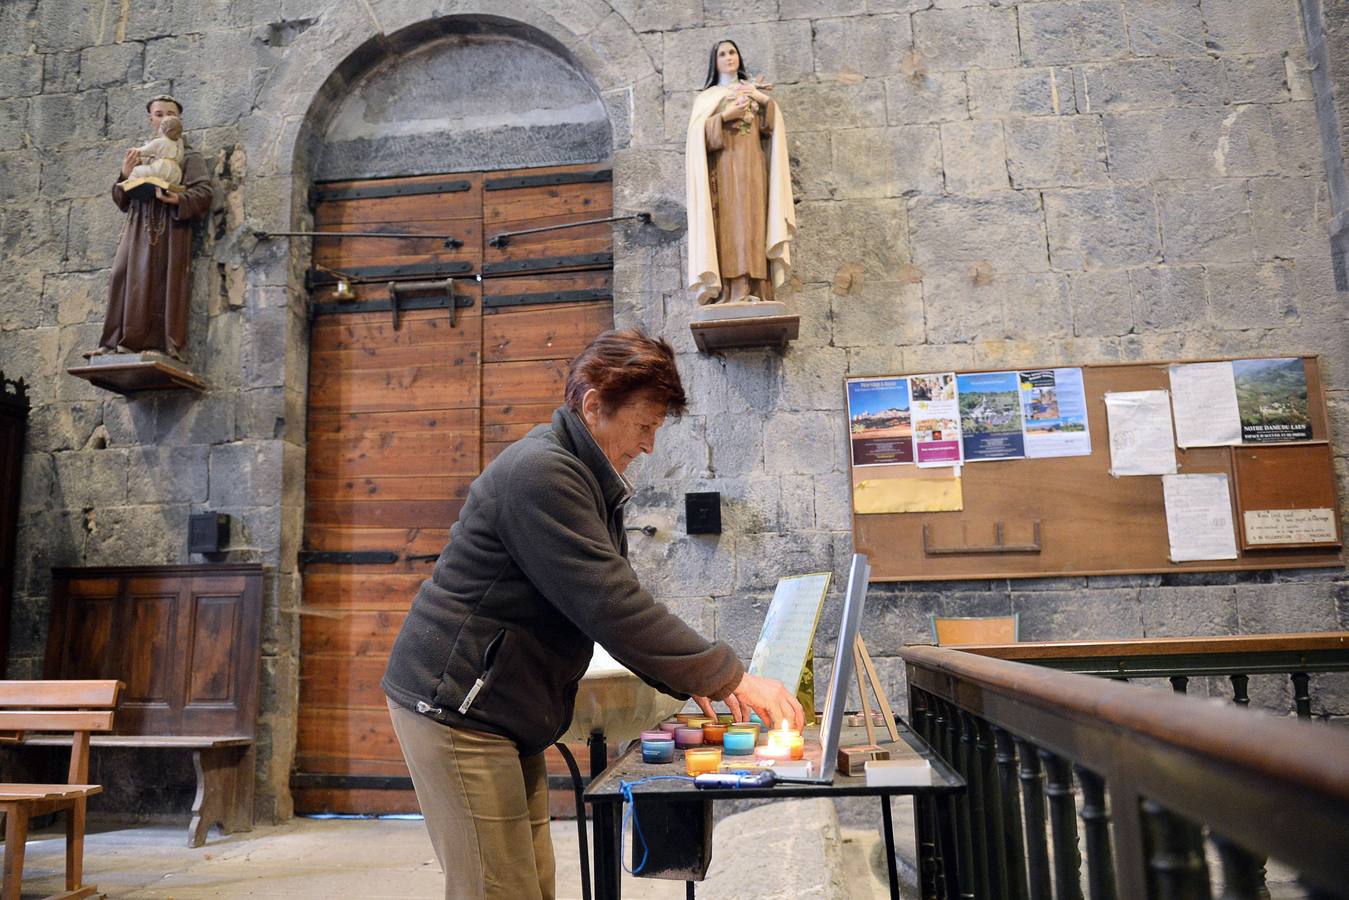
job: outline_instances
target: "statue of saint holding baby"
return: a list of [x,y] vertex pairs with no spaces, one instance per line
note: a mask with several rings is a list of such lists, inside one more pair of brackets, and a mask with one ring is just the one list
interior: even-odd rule
[[750,79],[737,44],[724,39],[712,47],[707,82],[694,102],[686,139],[686,195],[689,247],[688,287],[699,304],[748,304],[774,300],[774,291],[785,283],[791,268],[790,245],[796,229],[784,119],[778,105],[771,96],[772,85],[760,78]]
[[187,344],[187,324],[191,290],[190,269],[194,224],[210,211],[212,190],[203,157],[184,143],[182,135],[182,105],[172,97],[163,95],[152,98],[146,106],[153,137],[141,146],[128,149],[123,156],[120,174],[112,189],[112,199],[126,215],[109,283],[109,303],[97,353],[157,351],[182,360]]

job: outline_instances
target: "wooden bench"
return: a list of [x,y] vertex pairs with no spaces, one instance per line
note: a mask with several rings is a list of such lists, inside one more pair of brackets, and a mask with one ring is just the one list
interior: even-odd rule
[[96,893],[96,886],[82,884],[83,847],[87,798],[103,790],[101,786],[88,784],[90,733],[111,731],[121,683],[114,680],[89,681],[0,681],[0,730],[15,733],[16,737],[29,730],[72,732],[67,784],[0,783],[0,810],[5,816],[5,843],[2,900],[20,900],[28,822],[34,816],[57,812],[66,813],[66,890],[53,898],[79,898]]
[[[262,567],[252,564],[54,570],[52,616],[46,660],[47,678],[115,676],[127,683],[115,734],[93,737],[93,747],[144,748],[158,752],[191,751],[197,783],[187,841],[189,847],[202,847],[210,828],[217,825],[225,834],[252,829],[256,760],[255,747],[259,692]],[[69,737],[29,736],[24,743],[29,746],[65,745]]]

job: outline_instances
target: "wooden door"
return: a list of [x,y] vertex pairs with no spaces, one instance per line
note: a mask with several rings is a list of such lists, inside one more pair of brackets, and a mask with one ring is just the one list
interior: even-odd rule
[[[567,362],[596,334],[611,327],[612,226],[606,223],[506,237],[490,243],[498,234],[611,216],[609,170],[604,165],[317,184],[314,230],[435,235],[415,238],[349,237],[315,239],[308,420],[299,714],[294,790],[297,812],[391,813],[417,810],[379,683],[406,610],[443,547],[473,479],[502,448],[548,418],[561,400]],[[398,291],[397,325],[387,283],[439,282],[453,277],[453,318],[445,289],[433,285]],[[347,277],[356,300],[339,300],[335,283]]]

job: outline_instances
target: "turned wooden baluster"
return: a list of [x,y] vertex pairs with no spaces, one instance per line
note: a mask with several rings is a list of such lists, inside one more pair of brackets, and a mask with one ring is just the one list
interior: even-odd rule
[[1025,836],[1027,857],[1028,889],[1031,900],[1051,900],[1051,886],[1046,828],[1046,805],[1044,777],[1039,754],[1036,748],[1024,739],[1016,738],[1019,763],[1019,772],[1026,832]]
[[1307,720],[1311,719],[1311,711],[1309,689],[1309,674],[1304,672],[1297,672],[1290,674],[1293,686],[1293,698],[1295,703],[1297,718]]
[[1014,900],[1023,900],[1027,897],[1025,855],[1020,806],[1020,797],[1015,744],[1011,734],[1000,728],[993,728],[999,789],[999,804],[1003,850],[1000,868],[1004,874],[1005,896]]
[[1211,837],[1220,857],[1223,885],[1223,891],[1217,900],[1268,900],[1269,894],[1265,881],[1264,859],[1247,851],[1223,836],[1215,833]]
[[1083,806],[1080,814],[1084,825],[1088,872],[1088,893],[1091,900],[1116,900],[1115,881],[1109,830],[1109,813],[1106,806],[1103,778],[1080,766],[1075,766],[1074,770],[1082,787]]
[[1047,751],[1041,750],[1040,755],[1047,773],[1046,790],[1052,834],[1055,900],[1082,900],[1080,878],[1081,860],[1076,819],[1076,811],[1071,768],[1067,761]]
[[1210,887],[1201,828],[1178,816],[1153,800],[1145,799],[1141,805],[1147,850],[1147,876],[1150,896],[1162,900],[1210,900]]
[[1233,703],[1240,706],[1247,706],[1251,703],[1248,692],[1249,676],[1245,674],[1234,674],[1229,676],[1233,689]]

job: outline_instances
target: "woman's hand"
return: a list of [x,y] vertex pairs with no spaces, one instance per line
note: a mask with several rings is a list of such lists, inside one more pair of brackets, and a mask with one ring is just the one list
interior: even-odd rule
[[[805,716],[802,706],[795,696],[779,681],[746,673],[736,688],[724,701],[737,721],[748,721],[750,711],[756,712],[764,724],[765,730],[777,728],[785,720],[791,729],[800,731],[804,728]],[[709,699],[705,697],[693,697],[704,714],[715,720],[716,716]]]
[[721,117],[724,122],[730,122],[737,119],[743,119],[747,117],[750,102],[750,98],[748,94],[738,91],[736,96],[727,105],[725,110],[721,113]]

